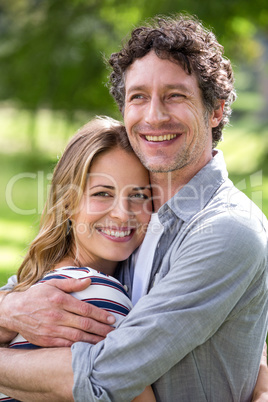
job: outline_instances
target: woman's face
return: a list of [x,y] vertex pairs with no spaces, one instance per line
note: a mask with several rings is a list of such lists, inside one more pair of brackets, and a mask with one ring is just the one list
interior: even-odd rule
[[71,218],[76,240],[76,253],[81,264],[100,270],[105,273],[112,274],[118,262],[127,259],[143,240],[152,210],[151,192],[148,173],[134,153],[128,153],[118,147],[97,156],[92,163],[85,190],[76,212]]

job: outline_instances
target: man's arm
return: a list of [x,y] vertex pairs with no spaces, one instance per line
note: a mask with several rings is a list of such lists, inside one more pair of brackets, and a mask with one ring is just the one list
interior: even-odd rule
[[13,292],[6,294],[2,293],[0,300],[0,343],[6,343],[13,339],[16,334],[19,333],[30,342],[37,345],[46,347],[71,346],[73,342],[82,341],[96,343],[105,337],[112,329],[110,325],[114,323],[114,317],[105,310],[99,309],[91,304],[82,302],[78,300],[68,293],[83,290],[90,284],[90,280],[67,279],[63,280],[57,280],[55,279],[41,285],[43,286],[34,286],[23,292]]
[[[98,400],[96,396],[109,390],[111,400],[124,401],[148,384],[154,382],[189,355],[193,362],[198,355],[201,361],[202,354],[208,353],[213,335],[220,355],[229,362],[227,378],[234,381],[234,387],[232,391],[237,398],[243,383],[243,395],[248,398],[251,394],[257,377],[257,372],[264,338],[267,303],[266,261],[267,255],[267,237],[261,226],[256,225],[254,230],[249,226],[247,216],[240,215],[237,223],[228,212],[211,216],[208,222],[209,230],[200,222],[201,228],[195,226],[195,230],[185,239],[179,250],[175,249],[171,256],[166,256],[171,267],[166,275],[160,271],[155,284],[149,293],[138,302],[116,331],[108,335],[104,341],[94,346],[81,343],[72,345],[74,377],[74,395],[76,400],[80,400],[85,392],[92,400]],[[218,376],[224,382],[219,362],[218,371],[214,370],[210,375]],[[236,361],[244,362],[239,372]],[[251,377],[248,372],[248,364],[251,364]],[[178,372],[186,366],[178,366]],[[224,349],[228,343],[228,353]],[[218,342],[219,338],[226,342]],[[237,360],[232,363],[235,355]],[[246,332],[248,337],[242,337]]]
[[73,401],[72,391],[73,381],[73,374],[71,366],[71,353],[70,348],[48,348],[50,349],[24,350],[0,349],[0,356],[1,386],[1,392],[5,394],[21,401],[33,402],[54,401]]
[[[17,332],[10,330],[4,327],[0,327],[0,346],[8,343],[16,336]],[[0,313],[1,311],[1,306],[4,296],[5,298],[6,292],[0,292]],[[2,326],[4,322],[4,318],[2,318]],[[0,318],[0,323],[1,321],[1,316]]]
[[[73,372],[71,366],[71,353],[69,348],[58,348],[54,349],[47,349],[28,351],[24,351],[4,350],[0,351],[0,370],[4,372],[1,381],[1,390],[6,394],[21,401],[34,402],[52,401],[63,402],[73,401],[72,387],[73,385]],[[149,385],[143,392],[132,401],[134,402],[156,402],[152,389]],[[14,371],[19,374],[14,377]],[[40,361],[42,364],[40,368]]]
[[[8,281],[4,286],[0,288],[0,322],[1,320],[1,304],[3,299],[7,293],[13,290],[13,289],[17,283],[17,277],[16,275],[12,275],[8,280]],[[7,330],[9,329],[0,326],[0,346],[4,345],[4,344],[8,343],[16,336],[17,332],[15,331]]]

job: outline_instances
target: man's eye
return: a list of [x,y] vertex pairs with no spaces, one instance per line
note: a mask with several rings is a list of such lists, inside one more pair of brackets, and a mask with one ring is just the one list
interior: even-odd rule
[[140,100],[144,98],[145,97],[141,94],[133,94],[132,96],[131,94],[130,101],[136,100]]
[[170,97],[173,98],[184,98],[185,96],[183,94],[179,93],[174,93],[170,94]]

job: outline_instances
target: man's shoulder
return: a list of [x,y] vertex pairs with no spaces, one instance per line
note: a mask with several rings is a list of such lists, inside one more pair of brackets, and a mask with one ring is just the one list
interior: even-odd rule
[[238,227],[241,225],[250,229],[251,230],[259,232],[268,232],[268,223],[266,217],[258,206],[246,195],[240,190],[234,186],[232,182],[228,179],[222,184],[206,206],[203,211],[204,215],[208,214],[209,215],[215,216],[215,219],[225,220],[227,224]]
[[258,206],[243,193],[234,186],[230,180],[226,180],[218,189],[208,203],[189,220],[184,226],[188,234],[193,235],[203,242],[212,240],[223,246],[225,245],[238,250],[242,247],[245,249],[257,251],[258,249],[262,253],[267,254],[268,230],[268,226],[267,219]]

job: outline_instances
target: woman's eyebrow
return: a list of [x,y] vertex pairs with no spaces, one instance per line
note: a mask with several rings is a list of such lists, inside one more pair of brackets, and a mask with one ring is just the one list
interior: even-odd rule
[[[95,185],[89,188],[89,189],[93,189],[99,187],[105,188],[107,189],[114,190],[115,188],[116,187],[102,184],[98,184],[96,185]],[[146,186],[136,186],[131,189],[134,191],[148,190],[151,191],[151,189],[150,185]]]
[[112,190],[116,187],[102,184],[98,184],[89,188],[92,189],[93,189],[97,187],[100,187]]
[[151,186],[150,185],[148,186],[143,186],[133,187],[133,190],[138,191],[143,190],[147,190],[151,191]]

